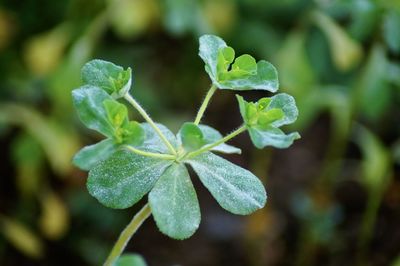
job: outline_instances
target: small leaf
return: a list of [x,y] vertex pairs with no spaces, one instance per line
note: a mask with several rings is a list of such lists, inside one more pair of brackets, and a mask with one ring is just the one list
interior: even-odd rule
[[81,121],[89,128],[97,131],[108,137],[112,137],[114,129],[110,122],[109,122],[107,114],[103,104],[104,100],[110,100],[112,99],[107,93],[100,89],[92,86],[87,85],[72,91],[73,102],[76,110]]
[[128,254],[124,254],[120,257],[119,257],[117,261],[113,263],[113,266],[145,266],[147,265],[145,261],[142,256],[139,255],[134,253],[126,253]]
[[129,145],[136,146],[142,145],[144,142],[146,137],[146,133],[142,127],[138,122],[134,121],[130,121],[124,125],[123,126],[121,130],[122,138],[122,142]]
[[114,128],[118,128],[122,126],[123,124],[128,122],[128,111],[125,105],[111,99],[108,99],[103,102],[107,115],[109,121],[110,121]]
[[271,101],[267,109],[267,110],[276,109],[280,109],[284,112],[284,117],[272,123],[273,126],[278,127],[290,124],[296,121],[298,114],[298,110],[296,106],[295,99],[291,96],[285,93],[281,93],[271,97]]
[[202,35],[199,40],[200,43],[199,54],[205,63],[205,69],[214,84],[220,89],[243,90],[249,90],[253,89],[258,90],[267,90],[273,92],[277,90],[279,86],[277,72],[275,68],[269,62],[262,60],[255,65],[255,60],[249,55],[243,55],[237,58],[232,66],[232,70],[227,72],[226,68],[232,61],[230,60],[234,54],[233,49],[227,46],[225,42],[219,37],[212,35]]
[[149,201],[154,218],[160,231],[172,238],[179,239],[186,239],[193,235],[199,226],[201,218],[199,205],[195,190],[189,176],[189,173],[184,165],[175,163],[168,168],[162,175],[156,183],[154,187],[149,194]]
[[[219,132],[215,129],[209,126],[205,125],[199,125],[199,127],[202,132],[204,139],[207,144],[210,144],[215,142],[223,138],[223,137],[220,132]],[[241,149],[238,148],[227,144],[223,143],[211,149],[211,151],[213,151],[231,154],[234,153],[241,154]]]
[[164,171],[172,162],[149,157],[141,156],[125,150],[121,150],[116,152],[106,160],[99,163],[90,170],[87,185],[90,194],[100,201],[104,205],[107,207],[121,209],[130,207],[141,199],[145,194],[149,192]]
[[183,125],[179,131],[179,135],[181,139],[183,146],[184,147],[186,151],[192,151],[198,149],[204,145],[205,143],[203,136],[203,134],[199,127],[193,123],[188,122],[184,124]]
[[263,185],[259,179],[250,172],[224,159],[209,152],[206,152],[195,157],[187,161],[193,168],[199,177],[201,181],[207,188],[220,205],[225,209],[235,214],[246,215],[251,213],[263,207],[266,202],[266,193]]
[[[148,123],[141,123],[141,125],[146,134],[146,138],[144,142],[140,147],[146,150],[163,153],[169,153],[169,150],[155,131]],[[168,128],[161,124],[157,123],[156,124],[157,126],[164,135],[172,145],[175,148],[179,147],[178,146],[177,140],[175,136]]]
[[115,98],[122,97],[129,91],[132,81],[132,76],[130,67],[126,71],[121,67],[109,62],[103,60],[95,59],[85,64],[82,69],[81,73],[83,81],[87,84],[95,86],[100,88],[104,90],[109,94]]
[[87,146],[81,149],[73,158],[73,164],[83,170],[87,171],[94,167],[98,162],[106,159],[117,150],[118,145],[116,145],[112,139],[106,139],[93,145]]
[[287,135],[281,130],[278,128],[270,127],[266,129],[264,128],[260,129],[256,128],[250,128],[248,129],[251,139],[253,143],[257,148],[261,149],[268,146],[272,146],[276,148],[286,148],[290,146],[295,139],[300,139],[300,136],[298,132],[294,132]]

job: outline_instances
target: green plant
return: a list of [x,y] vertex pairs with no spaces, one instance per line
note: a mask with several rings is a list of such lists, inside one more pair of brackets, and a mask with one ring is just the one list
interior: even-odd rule
[[[214,154],[213,152],[232,153],[240,153],[241,150],[225,143],[242,132],[248,131],[252,141],[257,148],[269,147],[286,148],[301,136],[296,132],[286,135],[279,127],[294,122],[298,114],[294,99],[286,94],[278,94],[270,98],[266,97],[254,103],[245,101],[242,97],[238,96],[240,111],[244,121],[243,125],[224,137],[215,129],[200,122],[211,98],[217,89],[240,90],[258,89],[273,92],[278,90],[278,81],[276,69],[269,63],[262,60],[258,62],[249,55],[241,55],[235,59],[235,52],[220,37],[205,35],[200,38],[200,49],[199,54],[205,63],[205,69],[212,81],[212,85],[205,98],[193,122],[184,123],[176,136],[164,125],[155,123],[129,92],[132,81],[132,73],[130,67],[126,70],[109,62],[98,60],[89,61],[82,69],[82,80],[86,84],[72,92],[74,105],[82,122],[89,128],[98,131],[107,138],[96,144],[85,147],[74,156],[74,164],[84,170],[89,170],[87,185],[90,194],[107,207],[118,209],[127,208],[137,203],[147,192],[149,201],[135,217],[121,234],[104,265],[114,265],[130,238],[147,217],[152,214],[161,232],[175,239],[184,239],[190,237],[197,229],[201,220],[200,210],[195,190],[191,182],[186,165],[190,165],[220,205],[229,212],[241,215],[247,215],[264,206],[266,202],[266,193],[263,185],[257,177],[250,172]],[[118,101],[122,97],[142,115],[146,122],[142,123],[129,120],[126,106]]]

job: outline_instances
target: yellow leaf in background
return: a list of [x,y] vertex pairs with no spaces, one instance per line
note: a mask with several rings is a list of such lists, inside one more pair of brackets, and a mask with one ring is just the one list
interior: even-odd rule
[[321,29],[329,40],[332,57],[335,64],[338,69],[342,71],[348,71],[358,65],[361,60],[363,56],[363,51],[361,45],[355,40],[350,37],[345,30],[338,25],[335,21],[323,13],[317,11],[313,13],[313,17],[315,22]]
[[33,73],[37,75],[45,75],[49,73],[55,69],[61,61],[65,48],[68,43],[70,36],[69,32],[69,28],[67,24],[62,24],[49,32],[43,33],[34,37],[26,42],[23,56],[29,70]]
[[114,29],[118,35],[122,38],[131,38],[141,34],[148,30],[159,23],[160,13],[160,8],[158,2],[154,0],[118,0],[116,1],[110,1],[110,14],[109,18]]
[[0,231],[4,236],[14,247],[27,256],[33,258],[37,259],[43,257],[44,253],[44,247],[42,242],[40,238],[33,233],[29,228],[22,224],[18,221],[12,218],[7,218],[3,216],[0,216]]
[[60,197],[56,194],[54,192],[48,191],[40,198],[41,207],[42,207],[41,215],[39,219],[39,226],[41,230],[46,237],[50,239],[55,240],[59,239],[63,237],[67,231],[69,226],[69,214],[66,206]]
[[222,33],[226,33],[230,31],[233,27],[237,17],[237,5],[235,1],[225,0],[209,0],[204,2],[203,10],[205,18],[209,25],[215,32]]
[[9,45],[12,39],[15,34],[16,29],[14,21],[12,16],[5,10],[0,9],[0,51]]

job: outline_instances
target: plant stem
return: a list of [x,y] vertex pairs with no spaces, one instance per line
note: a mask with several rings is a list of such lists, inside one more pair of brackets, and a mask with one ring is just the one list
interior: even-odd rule
[[245,125],[243,125],[231,133],[227,135],[223,138],[213,143],[206,145],[199,149],[189,153],[186,156],[187,159],[194,157],[215,147],[221,144],[226,142],[231,139],[235,137],[246,130],[247,129]]
[[161,131],[147,113],[133,97],[128,93],[123,97],[143,116],[143,117],[150,125],[156,132],[172,154],[176,155],[176,151],[172,145]]
[[150,207],[148,203],[146,203],[140,211],[135,215],[131,221],[127,226],[121,233],[119,237],[107,259],[104,264],[104,266],[112,266],[113,264],[119,257],[122,253],[127,244],[132,236],[138,229],[147,218],[151,215],[151,211]]
[[212,85],[208,92],[207,93],[201,106],[200,107],[195,119],[194,124],[198,125],[200,122],[206,109],[211,98],[215,92],[217,88],[215,85]]
[[154,158],[158,158],[162,159],[171,160],[175,159],[175,157],[174,155],[166,154],[157,153],[149,152],[134,148],[134,147],[127,145],[125,146],[123,146],[132,152],[137,154],[145,156]]

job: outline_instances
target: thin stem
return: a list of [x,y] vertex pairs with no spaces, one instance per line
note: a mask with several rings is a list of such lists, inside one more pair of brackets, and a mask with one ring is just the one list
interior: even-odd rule
[[215,85],[212,85],[208,92],[207,93],[201,106],[200,107],[195,119],[194,124],[198,125],[200,122],[206,109],[211,98],[215,92],[217,88]]
[[113,264],[118,258],[122,253],[127,244],[132,236],[138,229],[142,224],[151,214],[151,210],[149,204],[147,203],[133,218],[129,224],[127,226],[121,233],[119,237],[107,259],[104,264],[104,266],[112,266]]
[[125,148],[133,152],[134,153],[145,156],[150,157],[163,159],[170,160],[176,159],[174,155],[166,154],[157,153],[149,152],[134,148],[134,147],[127,145],[126,144]]
[[172,145],[161,131],[147,113],[133,97],[128,93],[123,97],[143,116],[143,117],[150,125],[156,132],[172,154],[176,155],[176,151]]
[[231,139],[235,137],[246,130],[247,129],[245,125],[243,125],[231,133],[227,135],[223,138],[213,143],[206,145],[203,147],[199,149],[194,151],[187,154],[186,158],[188,159],[196,156],[213,148],[221,144],[226,142]]

